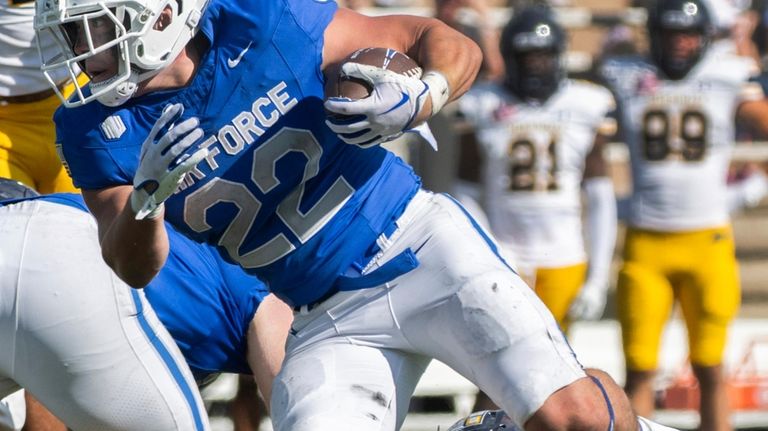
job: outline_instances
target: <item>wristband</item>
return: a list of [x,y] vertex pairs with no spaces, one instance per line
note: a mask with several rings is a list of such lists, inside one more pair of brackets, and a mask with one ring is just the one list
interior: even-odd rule
[[130,202],[131,208],[137,220],[150,219],[155,219],[161,216],[163,212],[164,204],[160,203],[147,213],[145,209],[143,209],[150,196],[142,189],[134,189],[130,195]]
[[449,85],[445,77],[442,73],[433,70],[425,73],[421,79],[423,81],[428,85],[430,97],[432,105],[431,110],[431,115],[435,115],[448,102],[450,95],[450,90]]

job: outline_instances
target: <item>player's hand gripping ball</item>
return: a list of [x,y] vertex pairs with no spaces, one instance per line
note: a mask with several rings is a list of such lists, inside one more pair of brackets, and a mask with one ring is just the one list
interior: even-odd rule
[[325,105],[328,116],[326,123],[346,143],[368,148],[397,137],[410,127],[414,119],[423,106],[429,93],[429,86],[421,79],[422,69],[416,62],[403,53],[388,48],[364,48],[353,53],[343,61],[336,79],[331,81],[326,89],[327,98]]

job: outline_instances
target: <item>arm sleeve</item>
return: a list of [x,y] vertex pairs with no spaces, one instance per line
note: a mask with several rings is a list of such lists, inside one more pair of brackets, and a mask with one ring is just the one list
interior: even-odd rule
[[588,206],[587,222],[589,245],[589,268],[587,278],[588,282],[597,282],[607,287],[610,274],[610,268],[616,240],[617,222],[617,215],[616,200],[612,183],[608,177],[595,177],[584,180],[584,189],[586,194]]

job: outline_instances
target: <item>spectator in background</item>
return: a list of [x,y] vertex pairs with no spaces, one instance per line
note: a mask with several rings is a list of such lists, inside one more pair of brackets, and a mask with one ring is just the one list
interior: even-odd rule
[[752,56],[751,45],[749,40],[754,24],[750,22],[749,18],[746,12],[749,6],[749,0],[744,1],[740,0],[707,0],[706,4],[708,5],[712,16],[714,29],[713,46],[713,51],[720,51],[741,56]]
[[[768,94],[768,74],[766,70],[766,60],[768,52],[768,0],[754,0],[746,13],[740,15],[739,20],[740,24],[736,26],[735,34],[736,44],[745,55],[752,57],[760,67],[760,71],[749,80],[760,84],[764,94]],[[756,206],[768,192],[768,178],[765,172],[765,167],[754,161],[749,161],[732,166],[729,176],[729,206],[734,213],[743,209]],[[737,124],[737,137],[743,141],[768,141],[768,128],[764,119],[768,118],[768,99],[763,98],[758,100],[748,101],[741,105],[741,120]]]
[[[748,21],[752,23],[752,31],[749,37],[749,50],[755,60],[760,66],[760,71],[756,75],[752,77],[752,80],[760,85],[763,90],[764,94],[768,94],[768,70],[766,67],[768,63],[768,1],[764,0],[755,0],[749,13]],[[758,140],[768,140],[768,127],[761,127],[760,121],[751,121],[752,127],[745,125],[746,131],[751,139]],[[752,117],[757,118],[768,116],[768,103],[765,98],[744,108],[748,110]]]

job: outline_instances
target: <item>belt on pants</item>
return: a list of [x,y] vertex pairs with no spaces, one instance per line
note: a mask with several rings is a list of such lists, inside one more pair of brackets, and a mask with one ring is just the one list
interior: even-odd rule
[[338,277],[329,290],[322,295],[318,299],[307,304],[293,307],[294,311],[306,313],[330,298],[337,293],[345,291],[351,291],[369,288],[382,285],[413,270],[419,266],[419,261],[412,249],[408,248],[381,264],[375,269],[366,273],[366,271],[371,264],[385,249],[389,248],[399,235],[401,227],[409,224],[414,214],[407,215],[407,208],[400,214],[394,215],[392,220],[385,226],[376,240],[360,259],[352,263],[346,272]]
[[56,94],[56,92],[51,88],[47,89],[33,93],[17,95],[13,96],[0,96],[0,104],[17,104],[32,103],[44,100]]
[[419,263],[417,258],[412,250],[408,248],[382,265],[375,270],[367,274],[355,277],[347,276],[340,276],[331,288],[322,296],[317,300],[309,304],[294,307],[294,311],[306,313],[310,311],[317,306],[337,293],[344,291],[353,291],[372,287],[383,284],[411,271],[417,267]]

